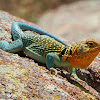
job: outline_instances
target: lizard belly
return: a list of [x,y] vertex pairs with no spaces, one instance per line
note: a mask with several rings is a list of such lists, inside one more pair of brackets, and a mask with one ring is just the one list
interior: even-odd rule
[[42,63],[46,64],[46,58],[45,58],[40,55],[38,55],[26,49],[24,49],[26,55],[39,62]]
[[[41,63],[47,64],[46,63],[46,58],[40,55],[36,54],[32,52],[27,49],[24,49],[25,54],[35,60]],[[70,63],[69,65],[68,61],[64,62],[56,60],[54,60],[54,64],[55,66],[53,67],[57,67],[65,69],[68,67],[70,67]]]

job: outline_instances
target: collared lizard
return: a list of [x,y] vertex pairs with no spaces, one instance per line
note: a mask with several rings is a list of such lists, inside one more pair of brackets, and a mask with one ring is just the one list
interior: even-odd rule
[[[9,43],[5,41],[0,41],[0,48],[5,51],[13,53],[20,51],[24,51],[26,55],[27,55],[33,59],[39,61],[37,62],[45,63],[49,69],[55,72],[56,75],[58,73],[57,68],[61,68],[69,71],[74,77],[78,79],[75,68],[79,68],[84,69],[88,67],[98,54],[100,51],[100,42],[98,42],[92,39],[87,40],[83,42],[80,42],[76,44],[69,46],[57,38],[48,33],[37,28],[23,23],[16,22],[12,24],[12,28],[11,29],[14,40],[14,41],[11,42],[13,43]],[[31,34],[31,35],[24,33],[23,30],[31,30],[40,34],[40,35]]]

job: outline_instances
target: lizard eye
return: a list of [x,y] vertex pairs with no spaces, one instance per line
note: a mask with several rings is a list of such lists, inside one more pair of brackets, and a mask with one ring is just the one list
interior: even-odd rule
[[89,47],[93,47],[93,43],[92,42],[88,42],[86,43]]
[[89,45],[91,48],[93,45],[93,43],[90,42]]

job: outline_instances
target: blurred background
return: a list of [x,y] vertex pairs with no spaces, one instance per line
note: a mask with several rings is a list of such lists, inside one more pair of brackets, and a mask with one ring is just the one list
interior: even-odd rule
[[36,23],[39,17],[46,11],[56,8],[61,5],[63,4],[67,4],[72,3],[78,1],[83,1],[81,0],[0,0],[0,10],[3,10],[8,12],[16,16],[18,16],[32,22]]
[[64,40],[65,41],[67,40],[76,42],[81,41],[92,38],[100,41],[100,0],[0,0],[0,10],[6,11],[15,16],[17,16],[31,22],[38,24],[42,29],[47,31],[51,34]]

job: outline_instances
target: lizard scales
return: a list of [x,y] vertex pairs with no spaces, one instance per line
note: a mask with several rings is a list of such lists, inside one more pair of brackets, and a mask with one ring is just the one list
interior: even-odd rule
[[[85,42],[80,42],[77,44],[76,44],[69,46],[57,38],[46,32],[34,27],[23,23],[16,22],[12,24],[12,29],[11,27],[12,33],[14,40],[12,43],[9,43],[5,41],[0,41],[0,48],[8,52],[17,52],[23,50],[26,54],[27,55],[34,59],[38,61],[46,64],[48,68],[54,70],[57,75],[57,72],[55,68],[56,67],[60,68],[61,67],[66,70],[66,69],[77,78],[77,77],[76,73],[75,68],[80,68],[82,69],[87,68],[98,54],[100,51],[100,42],[98,42],[92,39],[84,41]],[[36,34],[30,35],[28,35],[23,32],[23,30],[31,30],[40,34],[41,35],[34,35]]]

